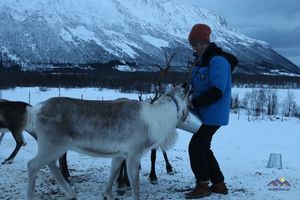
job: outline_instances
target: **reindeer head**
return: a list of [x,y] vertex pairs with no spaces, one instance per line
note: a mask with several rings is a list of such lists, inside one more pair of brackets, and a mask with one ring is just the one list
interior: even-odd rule
[[173,100],[176,104],[177,108],[177,114],[178,122],[182,122],[186,120],[188,113],[188,100],[186,92],[186,89],[180,86],[175,86],[170,90],[165,94],[165,95],[173,99]]

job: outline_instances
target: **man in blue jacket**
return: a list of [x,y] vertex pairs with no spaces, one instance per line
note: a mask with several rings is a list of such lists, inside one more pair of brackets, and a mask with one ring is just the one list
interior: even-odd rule
[[[212,192],[216,193],[227,194],[228,190],[224,182],[224,177],[217,161],[211,149],[210,150],[212,138],[215,133],[220,127],[228,124],[229,120],[229,116],[231,96],[231,73],[238,62],[234,56],[228,53],[223,52],[221,48],[217,47],[215,43],[210,43],[210,38],[211,30],[209,26],[205,24],[196,24],[193,27],[189,35],[189,42],[195,52],[195,60],[196,64],[192,71],[192,77],[190,82],[193,92],[193,96],[189,106],[194,110],[201,120],[202,124],[198,131],[192,136],[189,147],[190,164],[196,180],[196,185],[195,189],[185,194],[186,198],[195,199],[210,195]],[[209,180],[213,184],[209,187]]]

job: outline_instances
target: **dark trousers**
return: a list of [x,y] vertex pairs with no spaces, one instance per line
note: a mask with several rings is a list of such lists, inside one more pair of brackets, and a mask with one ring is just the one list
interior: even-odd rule
[[198,131],[192,137],[189,146],[190,165],[195,176],[197,182],[205,181],[209,181],[209,180],[213,183],[218,183],[224,181],[224,177],[221,171],[218,163],[211,149],[210,150],[212,138],[214,134],[221,126],[210,126],[202,124]]

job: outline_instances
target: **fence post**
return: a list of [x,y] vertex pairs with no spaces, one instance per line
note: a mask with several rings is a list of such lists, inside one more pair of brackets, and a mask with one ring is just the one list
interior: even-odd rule
[[0,90],[0,99],[2,99],[2,90]]
[[28,100],[29,105],[31,101],[31,94],[29,90],[29,96],[28,97],[29,99]]

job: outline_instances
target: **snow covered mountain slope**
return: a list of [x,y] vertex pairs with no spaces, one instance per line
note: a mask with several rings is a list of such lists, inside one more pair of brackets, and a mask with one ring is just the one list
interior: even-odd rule
[[300,69],[292,63],[271,49],[267,43],[250,38],[230,27],[222,17],[208,10],[191,6],[175,0],[46,0],[42,1],[36,0],[0,0],[0,61],[16,60],[25,67],[50,63],[71,63],[75,64],[97,62],[106,62],[110,60],[116,60],[132,62],[145,66],[155,63],[164,63],[163,51],[177,52],[175,63],[179,70],[186,65],[187,59],[192,53],[187,40],[188,33],[195,23],[206,23],[210,25],[213,31],[212,40],[228,51],[232,52],[239,58],[240,62],[237,72],[255,74],[300,74]]

